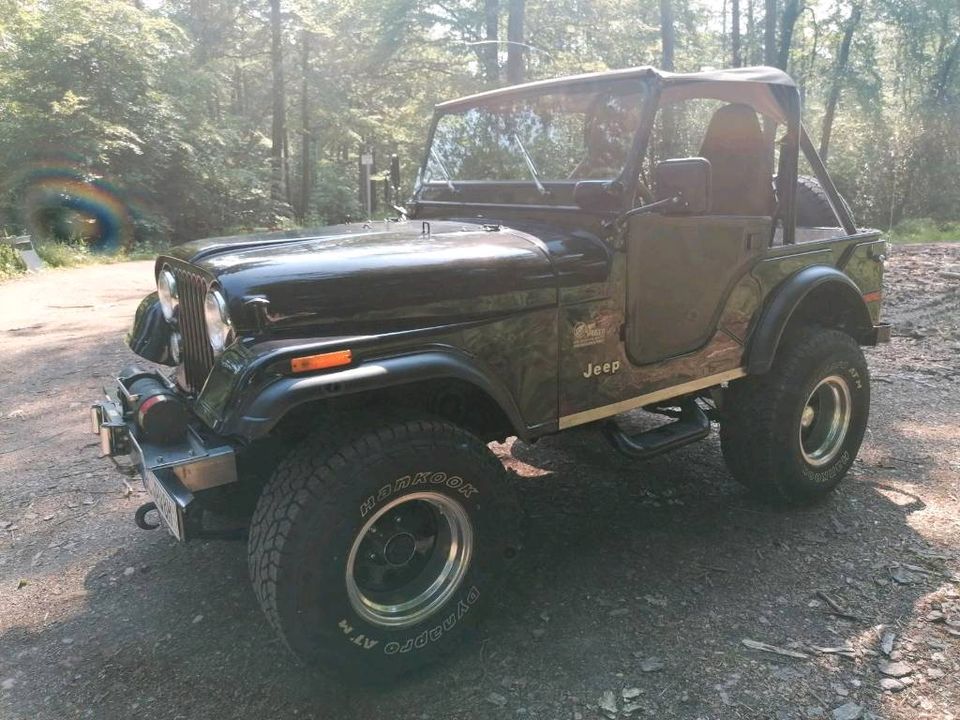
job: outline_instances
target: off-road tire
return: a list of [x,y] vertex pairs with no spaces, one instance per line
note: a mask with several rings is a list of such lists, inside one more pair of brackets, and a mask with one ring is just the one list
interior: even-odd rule
[[[816,178],[800,175],[797,179],[796,204],[796,226],[801,227],[836,227],[838,223],[826,192]],[[841,196],[841,200],[852,218],[853,214],[845,200]]]
[[[763,497],[778,504],[803,504],[817,501],[832,492],[849,470],[860,448],[868,420],[870,396],[869,373],[860,346],[848,335],[838,330],[804,326],[785,337],[770,370],[765,374],[747,377],[732,383],[723,395],[720,436],[723,455],[729,470],[737,481]],[[817,387],[842,389],[845,384],[849,394],[849,421],[842,436],[833,441],[834,455],[814,458],[815,464],[809,461],[811,450],[805,447],[801,434],[817,427],[802,430],[802,422],[818,423],[820,419],[804,420],[806,407],[816,401],[811,395]]]
[[[254,591],[271,625],[298,659],[351,681],[383,682],[428,665],[459,645],[475,627],[485,606],[492,602],[506,566],[518,545],[519,526],[514,496],[501,463],[480,439],[447,422],[438,420],[381,420],[378,428],[367,417],[333,431],[326,429],[307,438],[281,462],[262,493],[251,523],[248,560]],[[440,501],[457,504],[442,517],[463,511],[471,526],[473,549],[461,580],[443,604],[415,624],[393,628],[356,610],[356,584],[352,598],[348,591],[348,556],[367,524],[390,508],[423,502],[424,493]]]

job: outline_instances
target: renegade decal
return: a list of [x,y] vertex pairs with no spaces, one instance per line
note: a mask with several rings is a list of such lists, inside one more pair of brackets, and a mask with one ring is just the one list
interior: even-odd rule
[[606,329],[594,322],[579,322],[574,326],[573,333],[573,346],[575,349],[599,344],[604,342],[606,335]]

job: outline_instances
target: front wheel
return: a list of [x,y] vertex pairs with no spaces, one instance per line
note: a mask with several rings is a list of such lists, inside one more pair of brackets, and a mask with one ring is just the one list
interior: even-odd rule
[[748,377],[733,383],[724,394],[720,436],[724,458],[735,479],[750,489],[775,501],[806,504],[828,495],[845,476],[859,451],[868,419],[870,398],[869,373],[860,347],[850,336],[837,330],[805,326],[785,339],[769,372],[763,375]]
[[252,521],[248,558],[254,589],[271,624],[298,658],[354,680],[371,681],[390,679],[434,661],[453,648],[478,620],[482,607],[493,599],[504,565],[516,546],[517,525],[513,499],[501,464],[480,440],[442,420],[397,421],[373,428],[356,427],[308,438],[283,461],[265,488]]

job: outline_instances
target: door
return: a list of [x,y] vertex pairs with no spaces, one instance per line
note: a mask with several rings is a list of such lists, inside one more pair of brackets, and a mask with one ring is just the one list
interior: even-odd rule
[[630,221],[627,251],[627,291],[626,342],[627,356],[635,365],[646,365],[695,351],[707,344],[715,332],[719,317],[730,291],[767,245],[772,221],[770,217],[724,216],[664,216],[651,214],[634,216]]

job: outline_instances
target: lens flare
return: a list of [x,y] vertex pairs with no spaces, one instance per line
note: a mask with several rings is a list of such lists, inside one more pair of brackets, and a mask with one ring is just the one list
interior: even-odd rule
[[4,183],[4,194],[13,201],[10,207],[12,218],[3,218],[9,224],[22,226],[36,238],[66,241],[80,241],[92,250],[106,252],[129,248],[134,242],[139,214],[128,200],[125,193],[107,179],[81,170],[79,163],[69,158],[54,158],[31,162]]

